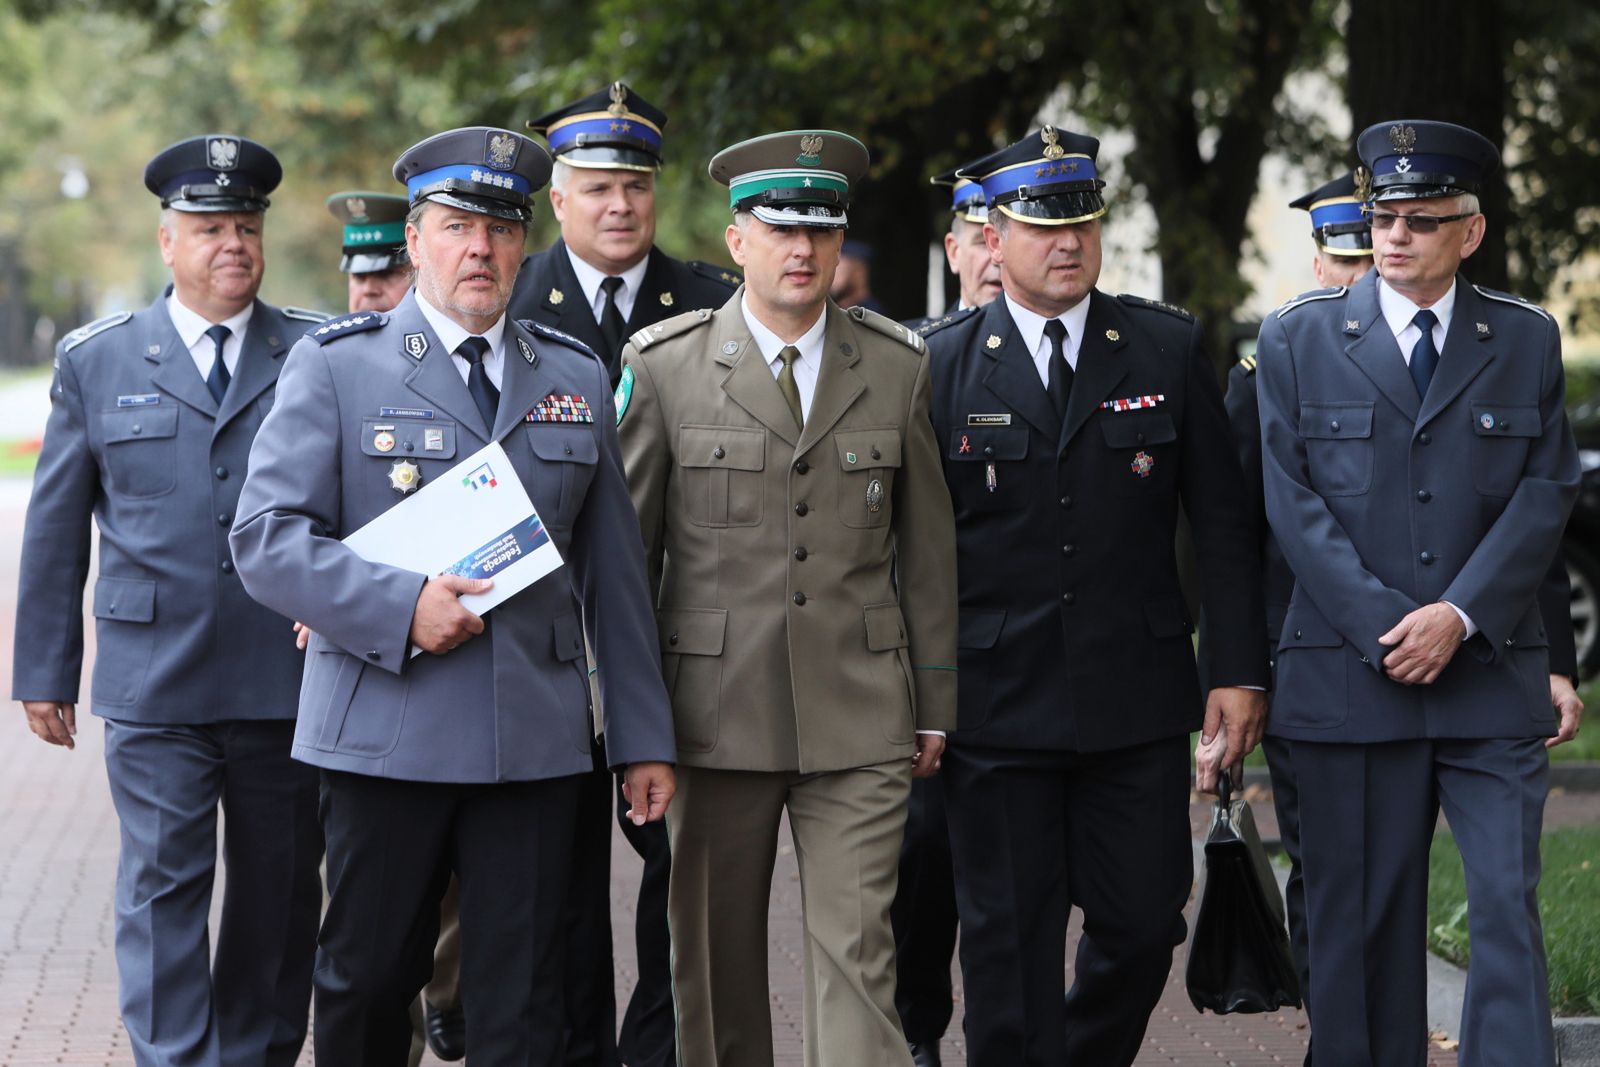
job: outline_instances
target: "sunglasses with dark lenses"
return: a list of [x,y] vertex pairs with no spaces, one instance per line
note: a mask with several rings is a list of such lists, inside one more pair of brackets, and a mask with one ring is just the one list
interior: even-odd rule
[[1403,221],[1407,229],[1414,234],[1431,234],[1437,232],[1441,224],[1471,218],[1476,213],[1464,213],[1441,216],[1422,214],[1403,215],[1394,213],[1372,211],[1368,213],[1369,226],[1374,230],[1387,231],[1398,221]]

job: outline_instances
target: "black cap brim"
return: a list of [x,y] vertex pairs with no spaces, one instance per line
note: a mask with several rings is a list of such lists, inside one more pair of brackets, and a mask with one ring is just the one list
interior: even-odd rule
[[1321,250],[1336,255],[1373,255],[1371,231],[1362,223],[1359,229],[1352,226],[1336,230],[1332,226],[1313,231],[1314,241]]
[[607,145],[595,145],[574,148],[557,154],[554,159],[574,167],[589,169],[613,169],[655,172],[661,168],[663,161],[643,150]]
[[367,251],[356,253],[347,253],[342,256],[339,267],[341,272],[356,274],[381,273],[408,264],[408,253],[403,249],[384,252]]
[[255,198],[245,197],[206,197],[194,199],[178,198],[162,201],[162,207],[189,213],[233,213],[256,214],[265,213],[271,201],[264,197]]
[[1105,214],[1107,208],[1099,191],[1079,191],[1059,193],[1036,198],[1007,200],[996,205],[990,211],[998,210],[1011,218],[1030,223],[1044,225],[1063,225],[1092,220]]
[[532,215],[531,208],[525,206],[519,207],[502,200],[485,197],[479,197],[459,192],[436,191],[425,195],[422,199],[428,202],[433,202],[471,212],[513,221],[528,222]]

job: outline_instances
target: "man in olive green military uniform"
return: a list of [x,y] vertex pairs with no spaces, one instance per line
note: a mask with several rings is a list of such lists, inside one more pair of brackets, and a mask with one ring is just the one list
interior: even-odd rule
[[800,871],[806,930],[805,1062],[809,1065],[911,1065],[894,1004],[893,942],[889,917],[911,778],[932,774],[955,716],[955,568],[953,518],[928,415],[929,371],[924,345],[914,332],[862,308],[844,312],[826,295],[840,254],[850,186],[868,167],[867,149],[851,137],[828,131],[796,131],[743,141],[713,158],[710,174],[729,187],[734,218],[725,239],[747,282],[721,310],[686,314],[637,332],[624,350],[618,401],[621,443],[657,600],[663,667],[673,700],[680,765],[671,836],[670,918],[680,1063],[703,1067],[762,1067],[773,1063],[767,988],[766,915],[780,819],[787,810]]

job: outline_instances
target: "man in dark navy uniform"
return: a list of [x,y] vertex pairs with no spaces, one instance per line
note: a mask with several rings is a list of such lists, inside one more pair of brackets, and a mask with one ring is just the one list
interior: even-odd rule
[[686,311],[721,308],[743,279],[735,270],[711,264],[676,260],[656,248],[655,176],[663,165],[662,130],[668,117],[621,81],[530,121],[527,127],[547,137],[554,162],[549,196],[563,235],[549,248],[525,259],[512,299],[511,314],[550,324],[583,340],[606,360],[614,382],[619,378],[621,347],[634,332]]
[[[563,235],[549,249],[525,258],[511,300],[510,313],[561,329],[588,343],[606,362],[614,386],[620,380],[620,352],[630,334],[686,311],[721,308],[742,279],[734,270],[673,259],[655,247],[655,176],[663,165],[662,130],[668,117],[623,83],[618,82],[527,123],[547,138],[554,161],[549,196]],[[661,822],[635,827],[598,747],[596,774],[584,784],[580,807],[567,962],[568,1028],[567,1067],[668,1067],[676,1060],[667,907],[670,864],[667,831]],[[634,933],[639,977],[617,1033],[609,885],[611,856],[608,827],[613,804],[624,835],[643,862]]]
[[957,301],[942,315],[935,315],[906,323],[921,331],[941,323],[944,317],[969,308],[980,307],[997,298],[1001,292],[1000,269],[990,253],[983,231],[988,214],[981,185],[972,179],[957,177],[958,167],[930,178],[930,184],[951,189],[950,223],[942,242],[949,270],[955,276],[958,287]]
[[[975,1067],[1131,1064],[1186,929],[1181,913],[1193,880],[1188,814],[1190,731],[1202,729],[1207,777],[1253,749],[1263,724],[1267,675],[1258,559],[1251,541],[1247,502],[1217,383],[1193,316],[1166,303],[1099,293],[1101,190],[1095,164],[1098,140],[1047,127],[960,171],[982,182],[990,214],[985,233],[1002,273],[1004,296],[927,334],[934,375],[933,416],[956,512],[960,585],[960,718],[943,761],[959,908],[969,1061]],[[1201,693],[1173,546],[1180,505],[1193,527],[1206,620],[1209,696]],[[1070,994],[1063,981],[1066,932],[1071,907],[1081,907],[1085,920]]]
[[1492,142],[1470,130],[1437,121],[1398,120],[1369,127],[1358,139],[1377,268],[1349,289],[1316,290],[1282,307],[1263,324],[1257,366],[1267,515],[1296,581],[1278,644],[1272,735],[1285,741],[1296,777],[1311,986],[1309,1005],[1319,1062],[1391,1065],[1420,1063],[1427,1048],[1425,946],[1429,843],[1442,808],[1459,845],[1466,872],[1472,957],[1461,1027],[1462,1063],[1551,1065],[1555,1060],[1537,893],[1542,812],[1548,784],[1547,739],[1558,730],[1549,679],[1549,636],[1538,600],[1577,489],[1580,465],[1565,414],[1559,331],[1548,313],[1514,297],[1473,286],[1458,272],[1486,230],[1476,193],[1499,159]]
[[[101,535],[93,604],[97,640],[91,708],[105,720],[105,760],[121,834],[114,918],[120,1011],[138,1067],[292,1067],[304,1042],[321,893],[316,771],[289,759],[302,666],[287,620],[252,600],[239,580],[227,540],[253,440],[271,406],[286,351],[323,313],[275,308],[260,301],[263,214],[283,172],[270,150],[241,136],[211,135],[179,141],[149,162],[144,183],[162,202],[160,245],[173,282],[150,308],[105,318],[66,336],[57,354],[49,418],[24,533],[12,686],[36,735],[72,748],[81,663],[83,586],[90,564],[91,516]],[[222,846],[228,872],[213,958],[207,928],[216,863],[219,804],[227,820]]]

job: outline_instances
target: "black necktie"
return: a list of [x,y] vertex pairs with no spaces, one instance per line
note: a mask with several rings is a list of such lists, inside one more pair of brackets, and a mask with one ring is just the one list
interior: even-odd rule
[[490,382],[483,362],[489,351],[489,345],[485,338],[476,335],[465,338],[454,351],[470,364],[467,382],[468,389],[483,418],[485,425],[492,434],[495,423],[499,400],[499,390]]
[[1050,342],[1051,349],[1049,359],[1047,389],[1059,419],[1064,419],[1073,383],[1074,373],[1065,356],[1064,345],[1067,334],[1066,326],[1058,319],[1051,319],[1045,324],[1044,331]]
[[205,335],[213,340],[215,351],[213,364],[206,378],[206,383],[216,403],[220,406],[231,381],[231,376],[226,367],[223,356],[224,344],[231,333],[228,327],[218,324],[212,326],[205,331]]
[[1412,350],[1409,365],[1409,370],[1420,398],[1424,398],[1439,361],[1440,355],[1434,343],[1432,331],[1438,320],[1434,312],[1430,310],[1419,310],[1412,321],[1422,333]]
[[599,323],[607,349],[606,356],[608,367],[615,366],[622,350],[626,330],[624,321],[616,302],[616,294],[624,283],[622,277],[608,276],[600,284],[605,298]]

